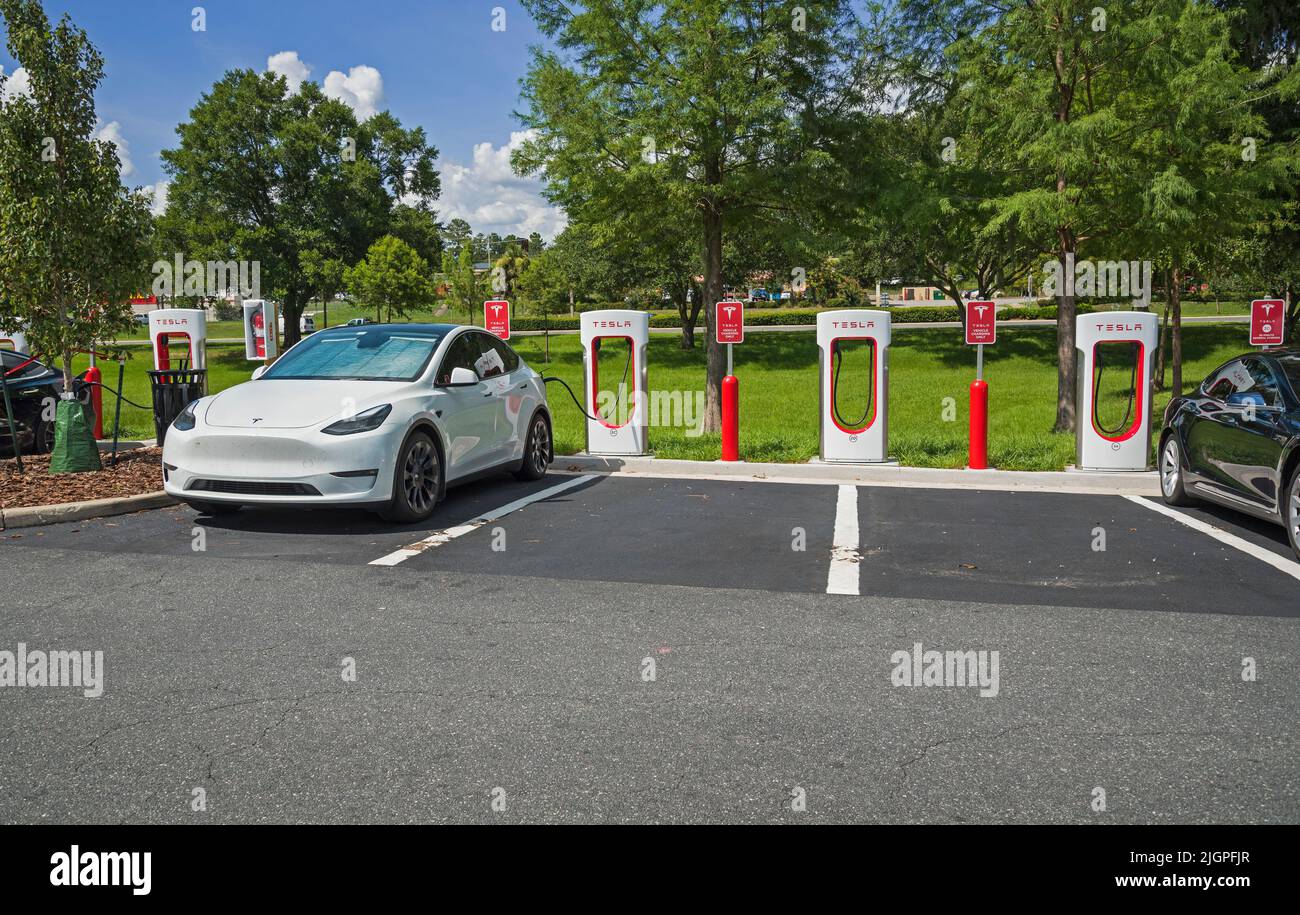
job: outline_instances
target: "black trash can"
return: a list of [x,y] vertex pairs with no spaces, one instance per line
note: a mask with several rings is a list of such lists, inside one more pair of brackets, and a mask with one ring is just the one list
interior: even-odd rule
[[147,372],[150,377],[157,445],[163,446],[167,429],[186,406],[204,395],[205,379],[205,370],[182,369],[178,370],[152,370]]

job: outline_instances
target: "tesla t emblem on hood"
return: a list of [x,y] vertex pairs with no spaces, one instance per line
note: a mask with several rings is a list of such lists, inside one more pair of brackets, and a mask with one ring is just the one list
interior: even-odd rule
[[256,417],[251,419],[251,423],[255,424],[259,422],[262,421],[263,417]]

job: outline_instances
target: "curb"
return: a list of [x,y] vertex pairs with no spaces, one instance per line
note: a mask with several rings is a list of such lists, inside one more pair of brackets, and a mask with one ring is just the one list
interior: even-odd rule
[[1069,493],[1073,494],[1124,495],[1160,497],[1158,472],[1112,473],[1077,471],[1047,472],[922,468],[893,465],[836,465],[817,463],[798,464],[673,460],[648,457],[616,457],[576,454],[556,455],[554,468],[562,472],[566,470],[609,475],[812,484],[845,484],[922,488]]
[[133,496],[101,499],[49,505],[0,509],[0,530],[34,527],[58,523],[85,520],[165,507],[176,504],[176,500],[162,490]]

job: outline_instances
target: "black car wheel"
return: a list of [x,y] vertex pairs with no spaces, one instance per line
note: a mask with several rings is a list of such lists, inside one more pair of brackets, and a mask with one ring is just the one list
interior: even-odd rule
[[437,449],[429,435],[421,431],[410,436],[399,454],[395,469],[394,489],[391,503],[380,513],[384,519],[396,523],[411,523],[425,521],[433,512],[442,488],[443,470]]
[[33,449],[35,454],[46,454],[53,452],[55,441],[55,422],[41,419],[37,422],[34,432]]
[[525,445],[523,460],[520,469],[514,472],[515,477],[522,481],[532,481],[540,479],[544,476],[552,457],[550,427],[544,415],[539,412],[533,417]]
[[1290,543],[1297,557],[1300,558],[1300,467],[1293,474],[1287,489],[1286,500],[1283,509],[1283,515]]
[[1196,501],[1186,493],[1184,486],[1183,463],[1180,444],[1176,433],[1171,432],[1162,443],[1159,460],[1159,472],[1163,499],[1167,504],[1175,506],[1190,506]]

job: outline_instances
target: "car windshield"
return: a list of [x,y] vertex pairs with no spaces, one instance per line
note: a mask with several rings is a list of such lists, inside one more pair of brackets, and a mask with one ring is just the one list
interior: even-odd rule
[[288,351],[263,374],[264,379],[333,379],[399,381],[413,381],[421,375],[442,338],[440,332],[389,327],[368,326],[345,332],[322,332],[308,338]]

